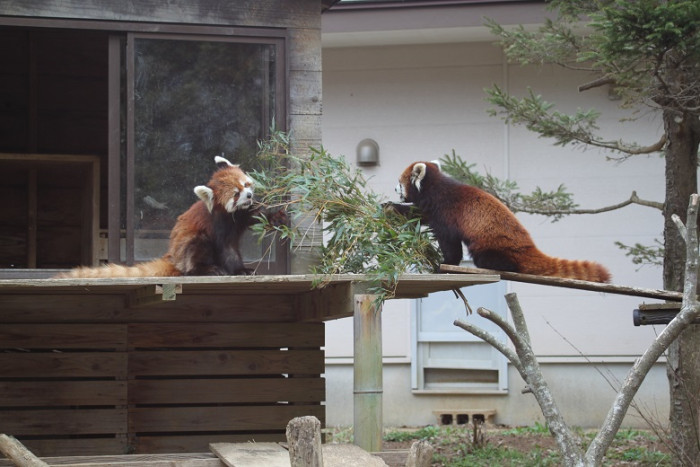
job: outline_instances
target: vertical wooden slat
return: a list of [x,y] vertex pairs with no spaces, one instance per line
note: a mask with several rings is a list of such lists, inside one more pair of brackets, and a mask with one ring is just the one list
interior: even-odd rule
[[120,262],[120,234],[121,198],[120,159],[121,155],[120,132],[121,119],[120,105],[121,51],[121,38],[117,36],[110,36],[108,43],[108,260],[111,264]]
[[381,307],[377,306],[376,295],[359,294],[355,296],[354,321],[354,443],[367,451],[373,452],[382,451],[382,431],[383,427],[382,408],[382,354],[381,331]]
[[35,32],[28,32],[29,57],[28,60],[28,73],[29,77],[28,82],[28,134],[27,149],[29,153],[36,153],[38,148],[38,80]]
[[99,206],[100,192],[99,188],[100,172],[99,158],[95,157],[90,165],[85,168],[86,176],[84,177],[82,190],[83,196],[81,210],[81,265],[97,266],[97,255],[99,231]]
[[37,267],[37,168],[29,168],[27,176],[27,263],[27,268],[33,269]]
[[135,172],[134,165],[135,137],[134,133],[135,127],[135,105],[134,101],[135,95],[135,69],[135,51],[134,53],[135,40],[133,34],[128,34],[127,39],[126,62],[126,89],[127,94],[126,99],[127,103],[126,116],[126,208],[126,260],[127,264],[134,264],[134,178]]

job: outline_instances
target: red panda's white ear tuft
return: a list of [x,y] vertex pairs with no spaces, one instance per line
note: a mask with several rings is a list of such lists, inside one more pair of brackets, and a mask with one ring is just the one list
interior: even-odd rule
[[421,188],[421,182],[425,176],[427,171],[427,168],[425,163],[420,162],[415,164],[412,169],[411,176],[411,181],[414,185],[419,192]]
[[442,172],[441,163],[438,159],[430,161],[430,162],[436,165],[439,171]]
[[206,186],[198,186],[194,188],[194,192],[205,204],[209,212],[211,213],[213,209],[214,199],[214,194],[212,189]]
[[237,164],[233,164],[223,157],[221,156],[215,156],[214,160],[218,168],[234,167],[238,167],[238,165]]

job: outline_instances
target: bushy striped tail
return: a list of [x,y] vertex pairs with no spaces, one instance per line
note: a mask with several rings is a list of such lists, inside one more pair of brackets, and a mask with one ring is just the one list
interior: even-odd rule
[[97,267],[79,267],[75,268],[70,271],[56,275],[55,278],[116,278],[139,277],[165,277],[178,276],[182,275],[171,262],[161,258],[148,262],[142,263],[132,266],[126,266],[114,264],[109,264]]
[[572,279],[604,283],[609,283],[611,279],[609,271],[602,265],[593,261],[581,260],[571,260],[552,257],[542,254],[542,257],[535,261],[528,262],[520,272],[531,274]]

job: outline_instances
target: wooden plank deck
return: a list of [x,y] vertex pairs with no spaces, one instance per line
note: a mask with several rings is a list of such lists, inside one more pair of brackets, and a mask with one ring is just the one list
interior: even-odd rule
[[[71,467],[228,467],[213,453],[188,453],[186,454],[147,454],[103,456],[81,456],[47,457],[40,458],[50,466]],[[0,458],[0,467],[14,467],[13,462]]]
[[[132,453],[184,453],[205,451],[210,443],[282,442],[287,421],[296,416],[313,415],[325,422],[324,321],[353,315],[357,294],[364,294],[368,285],[367,275],[345,275],[326,277],[322,288],[314,288],[319,275],[283,276],[186,277],[121,279],[30,279],[0,280],[0,409],[0,431],[15,436],[39,456],[84,456]],[[396,298],[412,298],[443,290],[498,281],[498,275],[432,275],[401,275]],[[191,465],[211,465],[212,459],[187,459]],[[157,458],[155,466],[170,461]],[[160,295],[175,294],[166,301]]]
[[[182,294],[204,294],[214,292],[221,294],[263,294],[267,295],[292,294],[299,294],[340,284],[350,284],[356,287],[366,287],[369,279],[367,275],[344,274],[331,276],[307,275],[222,276],[211,276],[147,278],[70,279],[0,279],[0,294],[30,293],[35,294],[108,294],[131,292],[146,286],[153,285],[173,284],[182,285]],[[431,293],[479,284],[497,282],[500,278],[495,271],[487,274],[404,274],[399,277],[395,298],[413,298],[426,296]],[[323,286],[319,289],[313,286],[319,281]]]

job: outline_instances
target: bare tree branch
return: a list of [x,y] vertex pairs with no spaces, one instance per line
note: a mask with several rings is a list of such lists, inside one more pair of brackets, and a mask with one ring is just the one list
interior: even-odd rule
[[516,353],[497,339],[490,333],[468,322],[460,320],[455,320],[454,325],[459,327],[479,338],[480,338],[492,346],[507,358],[516,369],[523,375],[524,371],[519,358]]
[[517,346],[521,346],[526,344],[516,330],[504,319],[499,315],[488,309],[481,307],[476,311],[479,315],[491,321],[503,330],[516,347],[517,351]]
[[478,314],[498,325],[508,335],[515,348],[515,353],[491,334],[469,323],[456,320],[455,325],[485,340],[510,360],[526,382],[528,391],[534,395],[539,405],[567,466],[600,466],[605,453],[610,446],[638,390],[649,371],[672,342],[696,319],[700,316],[700,302],[697,298],[698,265],[699,261],[697,220],[700,197],[695,193],[691,198],[687,214],[687,226],[683,226],[679,219],[676,222],[686,243],[687,255],[682,307],[678,314],[657,337],[631,368],[612,405],[600,430],[589,446],[585,453],[581,450],[580,440],[567,425],[560,413],[541,371],[530,342],[529,334],[523,312],[515,294],[507,294],[506,299],[513,321],[513,327],[495,313],[483,308],[477,310]]
[[478,308],[477,313],[483,317],[490,320],[504,330],[513,343],[516,350],[515,353],[489,333],[471,324],[458,320],[454,321],[455,325],[483,339],[492,345],[512,362],[527,384],[528,392],[532,392],[541,408],[543,414],[565,460],[565,465],[581,465],[583,455],[577,437],[566,424],[545,381],[529,341],[529,335],[522,310],[515,294],[507,294],[506,298],[515,325],[515,329],[496,313],[484,308]]
[[678,229],[681,236],[687,243],[688,240],[688,231],[680,218],[677,214],[672,214],[671,218],[674,223]]
[[697,219],[699,199],[698,194],[693,194],[689,205],[687,215],[686,247],[687,255],[682,309],[678,314],[659,335],[632,367],[611,408],[600,431],[589,446],[585,456],[587,465],[600,465],[606,451],[612,442],[635,395],[646,375],[672,342],[700,315],[700,304],[697,300],[696,295],[698,272],[698,252]]
[[565,465],[580,465],[583,455],[577,437],[568,426],[560,412],[548,386],[541,372],[538,362],[530,344],[530,340],[525,319],[516,294],[510,293],[505,296],[515,326],[521,338],[519,344],[515,344],[516,351],[522,362],[526,376],[526,381],[541,409],[549,428],[557,443],[564,460]]

